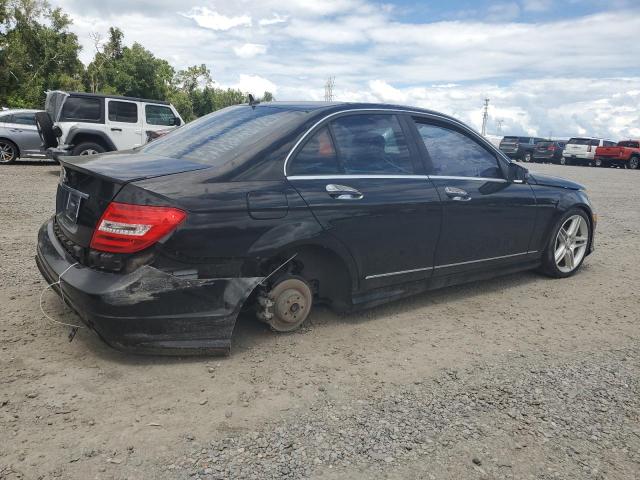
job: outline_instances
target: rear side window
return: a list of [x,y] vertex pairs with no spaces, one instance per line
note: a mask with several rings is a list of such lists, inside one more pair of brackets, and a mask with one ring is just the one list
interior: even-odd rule
[[170,107],[158,105],[145,105],[145,115],[146,123],[151,125],[174,126],[176,117]]
[[35,119],[35,113],[15,113],[13,117],[12,123],[24,125],[36,126]]
[[64,103],[60,120],[71,120],[89,122],[93,123],[102,121],[102,110],[101,106],[104,100],[100,98],[74,97],[68,97]]
[[596,139],[592,139],[590,142],[590,145],[593,146],[599,146],[600,142],[600,141]]
[[571,138],[567,143],[567,144],[576,145],[589,145],[591,141],[591,139],[585,138]]
[[292,175],[315,175],[340,174],[340,170],[336,153],[335,147],[328,129],[325,127],[316,132],[306,143],[296,156],[289,172]]
[[117,101],[108,101],[108,117],[110,121],[130,123],[138,123],[138,108],[136,103]]
[[385,175],[408,175],[414,173],[410,152],[400,124],[396,116],[387,114],[366,114],[364,115],[352,115],[341,117],[331,122],[331,128],[335,139],[337,152],[345,174],[358,175],[374,174]]
[[424,123],[417,123],[416,126],[428,152],[432,163],[432,170],[430,174],[438,176],[454,176],[473,177],[502,178],[502,174],[494,154],[490,152],[477,142],[466,135],[455,130],[434,124]]

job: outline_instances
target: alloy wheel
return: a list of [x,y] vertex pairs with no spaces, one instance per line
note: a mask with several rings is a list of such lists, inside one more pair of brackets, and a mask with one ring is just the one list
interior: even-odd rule
[[15,148],[11,144],[4,142],[0,142],[0,163],[9,163],[15,160],[16,156]]
[[629,161],[629,168],[632,169],[638,169],[639,165],[639,162],[638,157],[631,157]]
[[569,273],[576,269],[582,261],[586,253],[589,239],[589,227],[586,220],[580,215],[573,215],[564,222],[557,234],[554,245],[554,258],[556,265],[561,272],[565,273]]

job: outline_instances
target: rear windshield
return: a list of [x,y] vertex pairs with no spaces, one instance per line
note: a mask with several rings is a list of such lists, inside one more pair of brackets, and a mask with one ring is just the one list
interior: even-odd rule
[[175,130],[171,133],[157,139],[141,148],[142,152],[148,153],[152,152],[171,158],[182,159],[215,166],[220,166],[233,159],[241,148],[248,149],[267,137],[278,135],[290,124],[296,123],[307,112],[264,106],[253,108],[243,105],[226,108],[212,113]]
[[617,144],[617,145],[621,147],[638,148],[640,148],[640,142],[634,141],[622,141]]
[[519,141],[519,137],[509,136],[505,136],[502,141],[502,142],[509,143],[516,143]]
[[571,138],[568,142],[568,144],[579,145],[590,145],[592,141],[592,139],[586,138]]
[[541,141],[536,144],[537,147],[546,147],[553,144],[555,142],[545,141]]

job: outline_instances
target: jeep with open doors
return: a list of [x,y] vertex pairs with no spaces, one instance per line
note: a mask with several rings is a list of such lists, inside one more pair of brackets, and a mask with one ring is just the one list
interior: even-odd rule
[[67,155],[88,155],[119,150],[126,150],[141,146],[151,138],[155,138],[158,131],[176,128],[184,123],[176,109],[169,102],[138,98],[74,92],[48,91],[45,103],[45,112],[35,115],[39,132],[45,147],[54,159]]

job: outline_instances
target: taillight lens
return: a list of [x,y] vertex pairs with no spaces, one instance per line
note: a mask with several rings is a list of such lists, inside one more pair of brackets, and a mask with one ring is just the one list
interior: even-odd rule
[[549,151],[555,151],[556,147],[554,145],[550,145],[548,148]]
[[186,217],[186,212],[176,208],[168,207],[137,205],[113,202],[108,205],[99,221],[91,241],[91,248],[96,250],[115,253],[131,253],[140,251],[152,245],[175,229]]

